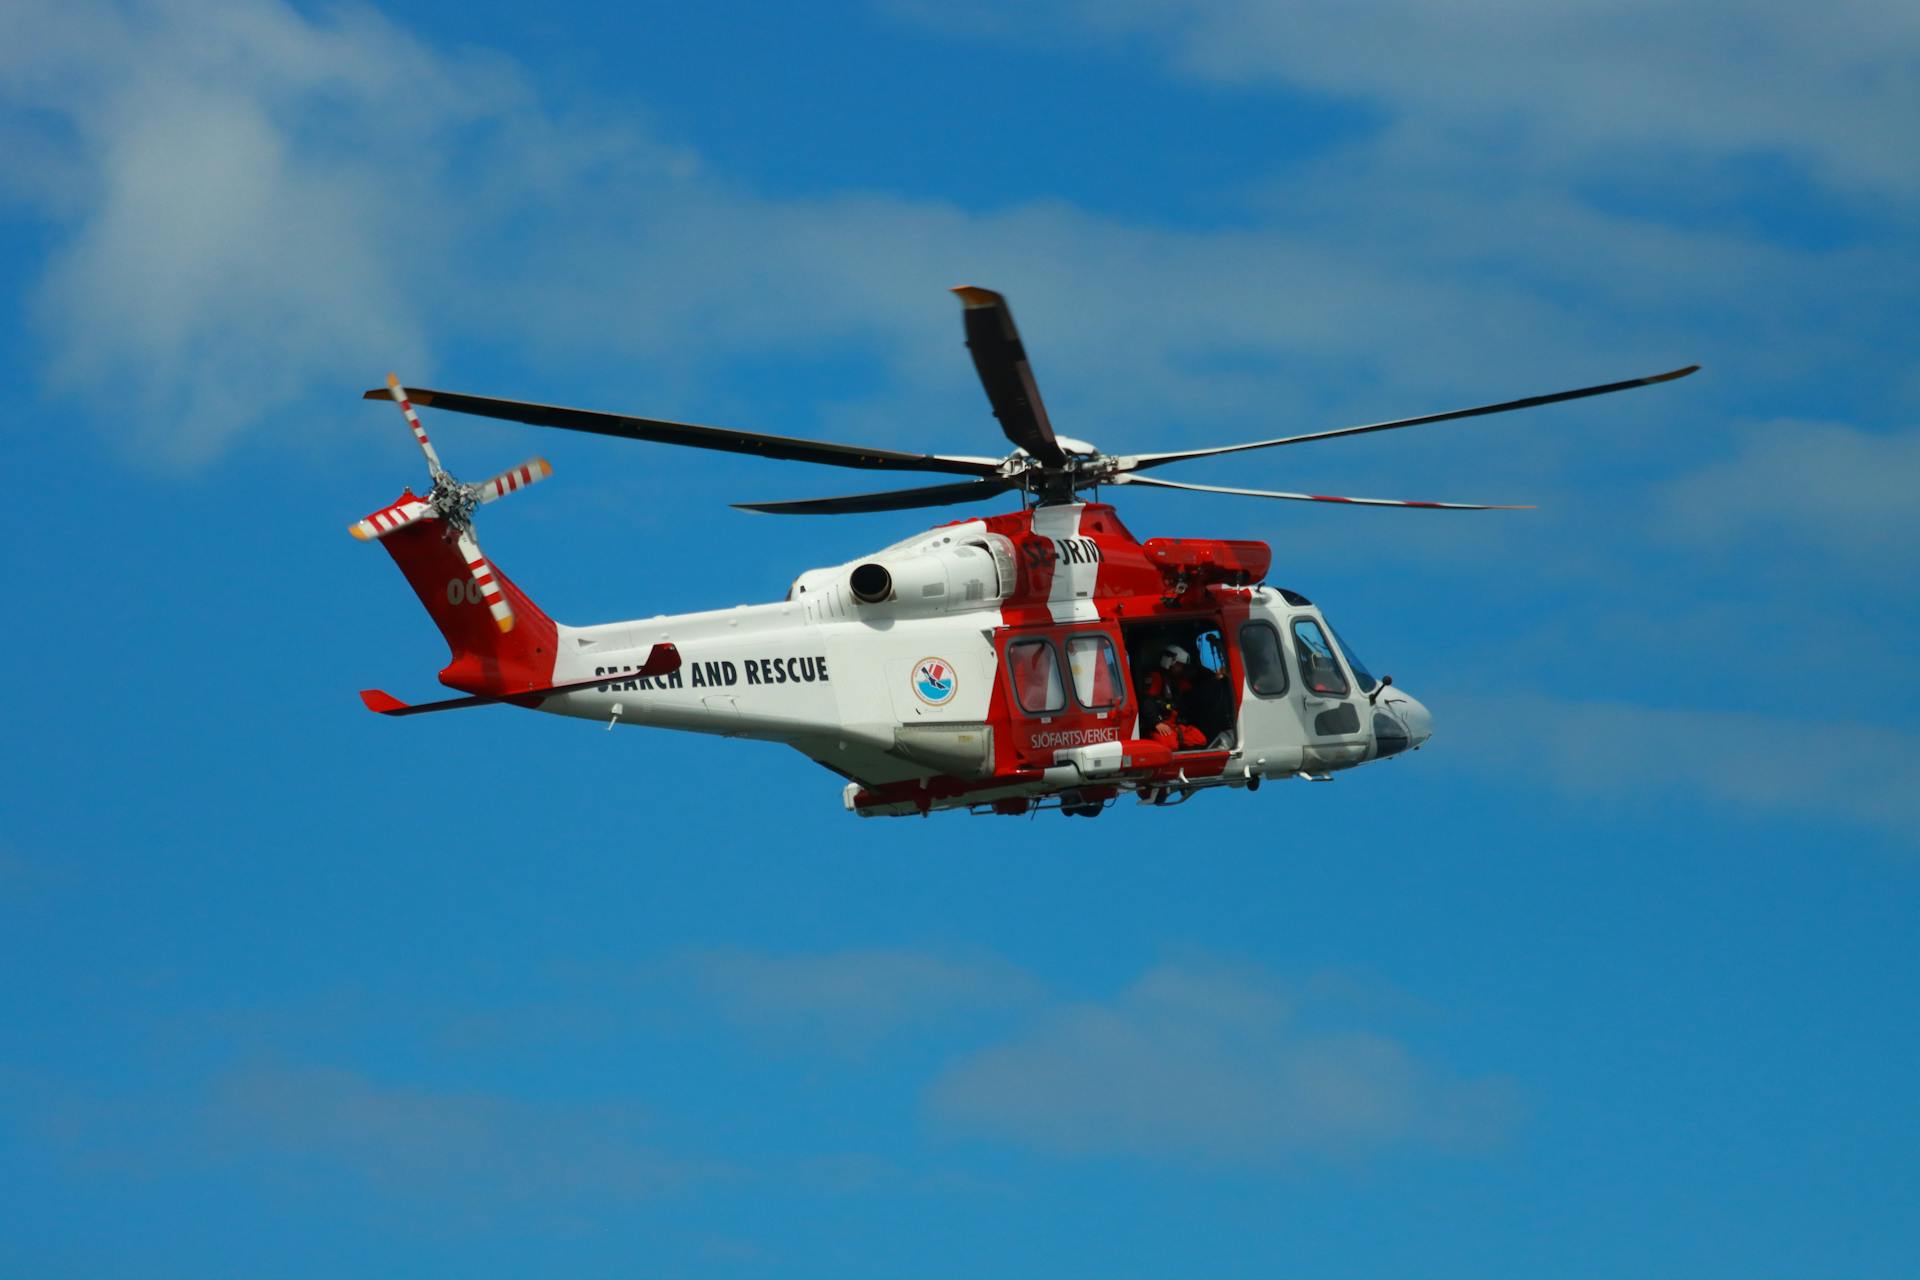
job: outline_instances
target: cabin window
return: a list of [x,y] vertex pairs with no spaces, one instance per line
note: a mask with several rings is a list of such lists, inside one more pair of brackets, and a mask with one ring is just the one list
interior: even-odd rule
[[1297,618],[1292,625],[1297,657],[1304,689],[1312,694],[1334,697],[1346,697],[1351,689],[1318,622],[1308,618]]
[[1065,709],[1066,695],[1057,654],[1052,645],[1045,640],[1035,639],[1015,642],[1009,646],[1007,652],[1016,698],[1022,710],[1030,714],[1053,714]]
[[1243,661],[1249,688],[1260,697],[1273,697],[1284,695],[1290,686],[1286,663],[1277,632],[1269,623],[1253,622],[1242,626],[1239,634]]
[[1066,643],[1067,659],[1076,698],[1082,706],[1090,710],[1101,711],[1113,708],[1122,701],[1123,685],[1116,652],[1109,638],[1103,634],[1071,636]]

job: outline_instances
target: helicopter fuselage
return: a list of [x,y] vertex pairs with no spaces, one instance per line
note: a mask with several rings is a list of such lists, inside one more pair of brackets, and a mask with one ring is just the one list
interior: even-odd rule
[[[1261,543],[1163,539],[1137,542],[1105,504],[1072,502],[949,524],[846,564],[802,573],[784,601],[583,627],[556,624],[550,684],[597,683],[540,699],[538,710],[587,719],[786,743],[847,779],[846,807],[866,816],[973,807],[1018,814],[1055,795],[1068,810],[1089,814],[1123,791],[1165,803],[1211,786],[1258,786],[1265,778],[1320,777],[1420,746],[1431,731],[1426,710],[1397,687],[1379,685],[1340,648],[1320,610],[1296,594],[1261,584],[1270,554]],[[1178,678],[1184,736],[1153,731],[1174,698],[1155,703],[1148,679],[1170,645],[1191,659]],[[639,673],[658,645],[673,645],[681,664],[664,675]]]

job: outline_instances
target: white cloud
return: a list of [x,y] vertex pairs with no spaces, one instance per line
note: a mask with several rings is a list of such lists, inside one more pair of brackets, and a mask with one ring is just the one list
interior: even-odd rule
[[[1662,796],[1684,795],[1739,821],[1784,814],[1882,827],[1911,841],[1920,835],[1920,736],[1888,727],[1839,718],[1823,720],[1691,706],[1661,706],[1569,701],[1537,696],[1463,694],[1435,701],[1460,708],[1460,715],[1441,720],[1445,766],[1482,773],[1497,769],[1545,781],[1570,794],[1625,797],[1644,790]],[[1870,678],[1871,672],[1813,670],[1791,673],[1813,680],[1833,675],[1836,689]],[[1650,669],[1658,670],[1657,636],[1646,648]]]
[[376,1082],[356,1072],[335,1068],[259,1064],[232,1072],[219,1081],[204,1114],[211,1132],[229,1157],[244,1160],[263,1150],[273,1154],[280,1169],[288,1156],[346,1167],[385,1193],[460,1203],[547,1200],[574,1205],[648,1197],[683,1184],[704,1170],[663,1156],[646,1143],[644,1116],[625,1106],[535,1103],[487,1092],[432,1089]]
[[1440,5],[1413,0],[1374,0],[1338,5],[1250,0],[1066,0],[949,16],[952,6],[893,0],[885,7],[947,29],[1025,39],[1102,37],[1140,41],[1187,77],[1235,86],[1269,81],[1340,98],[1381,103],[1395,113],[1394,127],[1445,149],[1524,153],[1534,165],[1592,164],[1595,147],[1612,147],[1622,160],[1680,151],[1711,159],[1756,154],[1790,156],[1836,184],[1909,198],[1920,194],[1906,127],[1920,112],[1920,17],[1902,0],[1854,0],[1818,7],[1781,0],[1707,0],[1680,7],[1651,0],[1562,0],[1551,5],[1482,0]]
[[[490,234],[548,198],[541,181],[557,163],[574,178],[613,142],[562,134],[529,106],[516,74],[493,58],[433,51],[369,9],[348,8],[311,20],[272,0],[194,0],[122,5],[82,3],[9,5],[0,50],[0,101],[13,109],[7,125],[42,159],[38,171],[13,180],[71,224],[41,283],[36,312],[52,346],[51,389],[111,415],[116,433],[175,463],[196,463],[317,386],[350,390],[395,362],[418,369],[429,346],[422,308],[445,292],[450,256],[477,227]],[[506,158],[514,181],[505,184],[494,157]]]
[[934,1120],[953,1133],[999,1139],[1063,1153],[1126,1153],[1243,1162],[1276,1162],[1304,1154],[1351,1156],[1398,1144],[1472,1144],[1500,1139],[1515,1118],[1512,1087],[1500,1080],[1455,1081],[1418,1062],[1403,1043],[1371,1031],[1316,1028],[1301,1008],[1300,995],[1264,973],[1169,964],[1155,969],[1111,1002],[1060,1006],[1025,1035],[971,1055],[950,1068],[929,1093]]
[[[425,382],[436,350],[460,338],[524,348],[557,374],[629,394],[698,396],[692,416],[729,420],[709,373],[750,352],[872,353],[884,377],[830,410],[834,435],[988,450],[991,428],[942,289],[968,279],[1009,289],[1061,428],[1116,448],[1208,441],[1441,407],[1708,359],[1780,372],[1778,331],[1804,325],[1814,300],[1846,293],[1863,323],[1912,324],[1887,251],[1795,249],[1598,213],[1564,189],[1508,189],[1479,170],[1457,173],[1401,140],[1345,154],[1247,226],[1199,232],[1138,224],[1003,192],[990,210],[870,192],[787,200],[747,191],[631,121],[585,111],[565,118],[502,59],[430,46],[367,9],[310,18],[271,0],[178,0],[162,5],[10,5],[0,52],[0,97],[15,108],[9,127],[63,140],[78,163],[47,165],[36,201],[68,231],[38,295],[56,390],[106,414],[116,434],[183,464],[204,460],[251,428],[287,429],[322,390],[335,406],[392,366]],[[1404,438],[1392,450],[1423,482],[1384,495],[1503,500],[1558,453],[1606,445],[1502,428],[1497,454]],[[1262,460],[1260,482],[1365,491],[1364,444],[1338,456],[1306,449]],[[1680,411],[1676,391],[1641,394],[1616,420],[1642,424]],[[1847,357],[1848,339],[1797,343],[1801,363]]]
[[1738,453],[1666,484],[1659,496],[1664,531],[1680,543],[1718,549],[1738,547],[1743,555],[1776,556],[1796,542],[1819,552],[1827,563],[1870,574],[1910,571],[1920,553],[1920,507],[1913,494],[1920,472],[1920,429],[1878,434],[1835,422],[1773,421],[1745,430]]
[[682,958],[678,966],[733,1019],[751,1028],[830,1036],[836,1041],[863,1040],[905,1028],[924,1028],[958,1015],[1021,1006],[1037,996],[1037,983],[1020,969],[994,958],[963,959],[904,949],[868,949],[819,954],[774,955],[737,950],[695,952]]
[[[382,85],[368,53],[384,44],[403,61],[418,50],[410,41],[365,13],[348,14],[331,27],[311,25],[278,5],[207,3],[151,6],[12,5],[4,86],[13,102],[59,121],[59,137],[83,162],[52,198],[79,207],[83,217],[47,271],[37,309],[55,347],[51,375],[54,390],[111,411],[119,430],[174,461],[193,461],[309,387],[314,378],[381,351],[418,354],[409,299],[389,279],[402,191],[382,169],[401,160],[396,150],[374,146],[358,156],[342,135],[366,131],[374,117],[420,120],[399,84]],[[441,108],[441,88],[429,73],[419,96]],[[315,119],[328,121],[333,137],[316,138],[305,129]]]

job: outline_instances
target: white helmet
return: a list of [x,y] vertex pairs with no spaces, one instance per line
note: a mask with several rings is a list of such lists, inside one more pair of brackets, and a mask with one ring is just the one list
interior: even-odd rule
[[1162,669],[1170,669],[1177,665],[1187,665],[1191,663],[1191,655],[1186,649],[1178,644],[1168,644],[1161,652],[1159,663]]

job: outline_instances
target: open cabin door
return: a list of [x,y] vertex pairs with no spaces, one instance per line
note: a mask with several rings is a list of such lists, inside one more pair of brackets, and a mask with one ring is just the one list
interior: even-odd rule
[[[1239,741],[1236,710],[1240,676],[1220,614],[1162,616],[1124,626],[1125,644],[1138,708],[1139,738],[1164,741],[1177,753],[1230,751]],[[1165,659],[1175,650],[1186,658],[1181,668],[1170,669]],[[1170,720],[1172,731],[1156,736],[1156,729]]]

